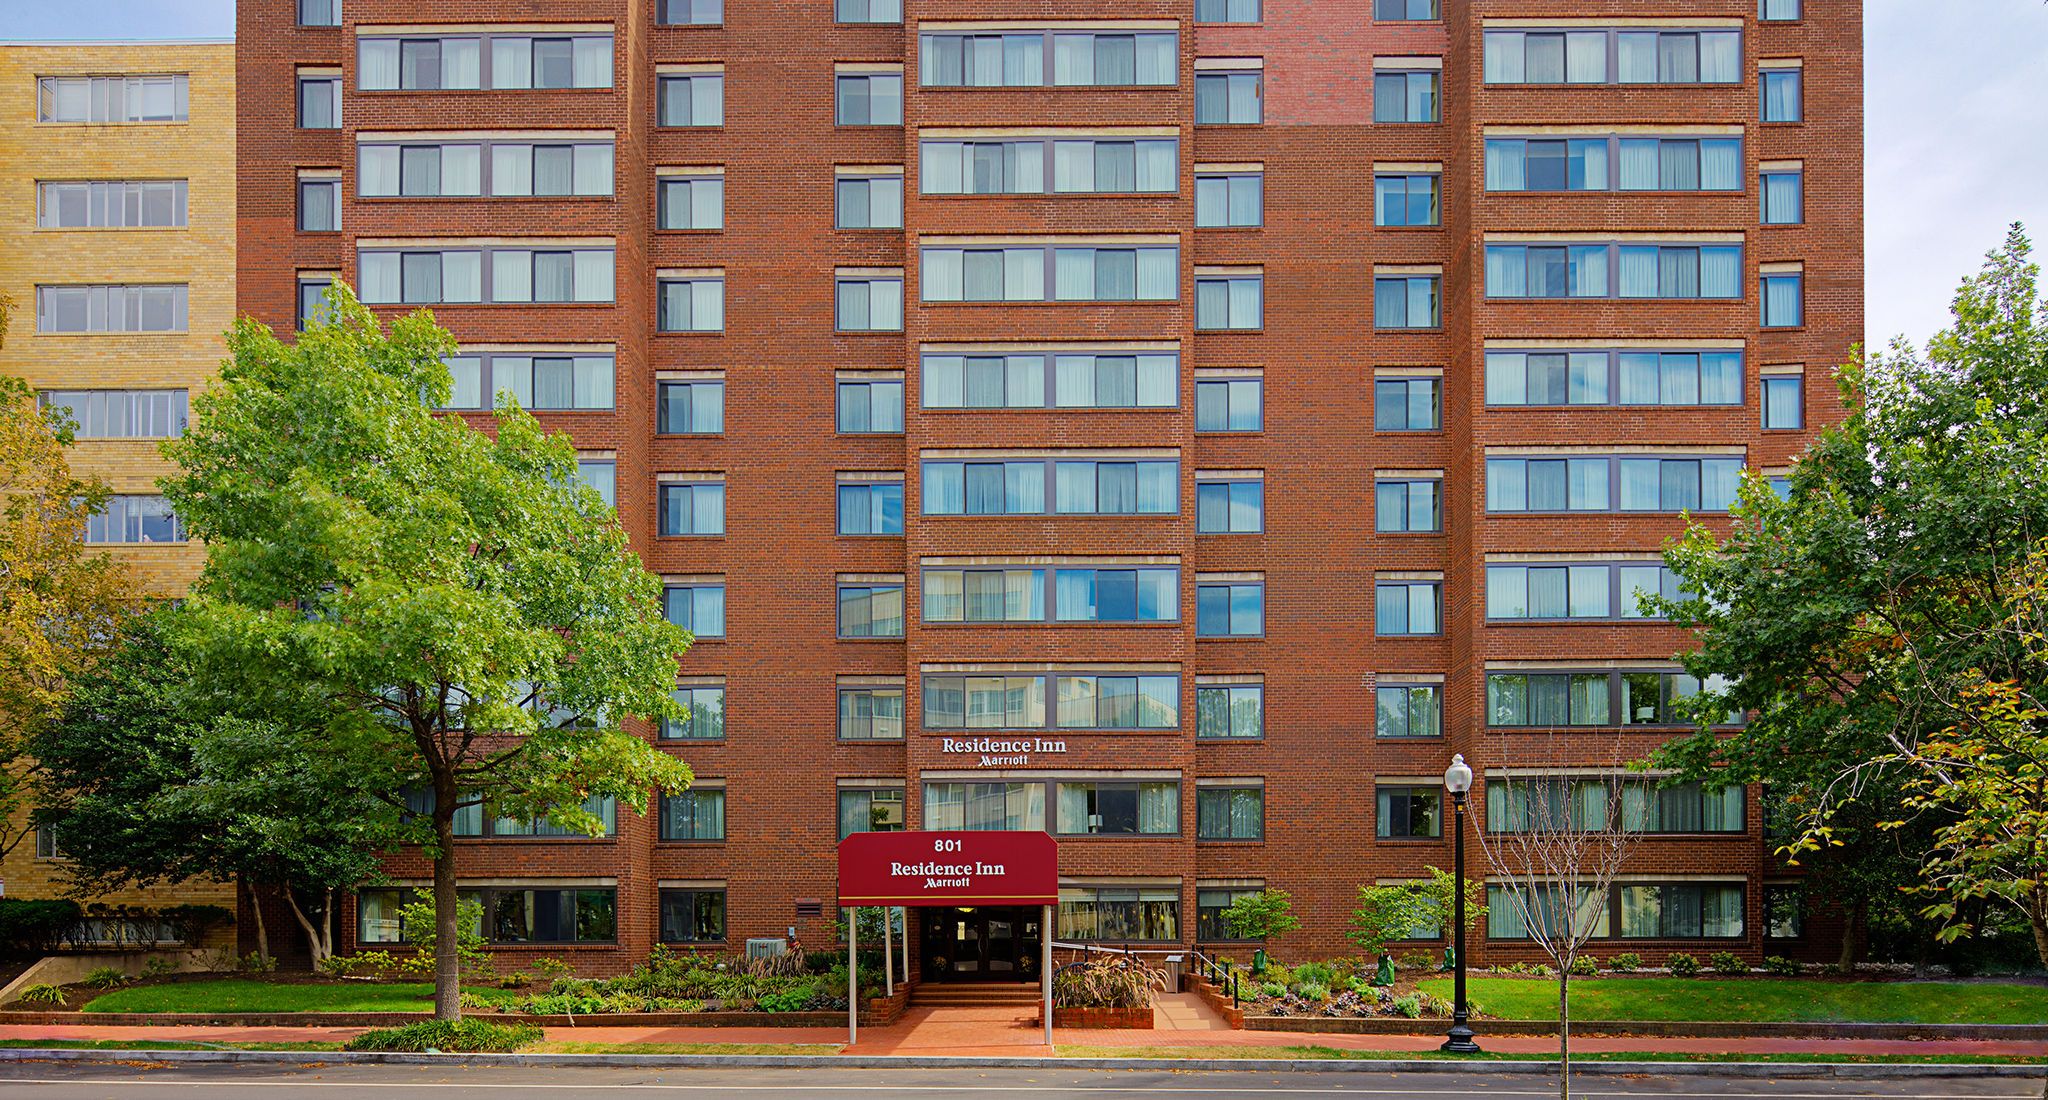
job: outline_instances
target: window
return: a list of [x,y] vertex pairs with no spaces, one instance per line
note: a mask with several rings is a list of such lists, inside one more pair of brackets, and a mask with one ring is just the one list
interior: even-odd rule
[[1761,120],[1767,123],[1776,122],[1791,123],[1803,120],[1802,88],[1802,70],[1798,68],[1767,68],[1760,71],[1761,101]]
[[1061,887],[1056,936],[1067,941],[1179,943],[1179,887]]
[[1744,933],[1744,887],[1739,884],[1687,884],[1671,883],[1634,885],[1625,883],[1617,887],[1619,936],[1626,938],[1675,939],[1740,938]]
[[720,72],[679,75],[663,75],[658,78],[658,124],[667,127],[716,127],[723,126],[724,75]]
[[299,75],[298,80],[298,127],[308,129],[339,129],[341,108],[341,79],[338,75],[329,76]]
[[862,638],[901,638],[904,634],[904,589],[901,582],[886,584],[839,584],[837,591],[838,613],[838,637],[843,639]]
[[936,675],[923,678],[924,726],[929,729],[1031,729],[1051,727],[1063,729],[1173,729],[1179,727],[1178,676],[1168,675],[1060,674],[1050,676],[1055,707],[1047,709],[1047,675]]
[[331,232],[340,230],[340,179],[301,178],[298,183],[298,230],[308,232]]
[[1376,431],[1434,431],[1440,427],[1440,415],[1442,380],[1438,377],[1414,377],[1410,378],[1376,379],[1374,383],[1374,414]]
[[1177,835],[1179,831],[1179,783],[1173,782],[1115,783],[1099,782],[1058,782],[1057,787],[1057,832],[1062,835]]
[[1263,684],[1202,684],[1196,688],[1196,735],[1198,739],[1258,739],[1263,737]]
[[[1675,707],[1703,688],[1699,680],[1674,672],[1564,672],[1556,673],[1487,673],[1487,725],[1495,727],[1644,725],[1684,725],[1690,723]],[[1725,686],[1717,680],[1706,683],[1707,689],[1719,691]],[[1740,724],[1741,714],[1731,713],[1726,724]],[[1621,722],[1614,719],[1618,699]]]
[[1420,839],[1441,837],[1443,791],[1437,787],[1377,785],[1376,836],[1381,839]]
[[1263,531],[1264,478],[1244,478],[1227,480],[1198,481],[1196,487],[1196,533],[1257,533]]
[[1801,18],[1801,0],[1759,0],[1759,19],[1767,21],[1793,21]]
[[723,21],[723,0],[661,0],[659,24],[674,26],[699,25],[720,25]]
[[1762,895],[1762,914],[1765,938],[1772,940],[1801,939],[1804,934],[1804,919],[1803,888],[1796,884],[1764,884]]
[[1504,139],[1488,138],[1485,143],[1486,168],[1485,183],[1487,191],[1508,192],[1531,191],[1605,191],[1611,186],[1608,166],[1613,155],[1611,139]]
[[897,126],[902,124],[903,78],[900,73],[865,73],[853,74],[841,73],[836,76],[835,121],[840,126]]
[[1373,19],[1377,21],[1426,21],[1440,18],[1438,0],[1373,0]]
[[1263,273],[1226,276],[1197,276],[1194,281],[1197,331],[1256,330],[1263,327]]
[[1045,783],[947,783],[929,782],[923,787],[924,828],[937,831],[1044,831],[1046,826]]
[[299,26],[318,27],[332,27],[341,25],[341,0],[297,0],[297,22]]
[[596,491],[606,506],[616,508],[616,462],[609,460],[579,460],[577,464],[578,478],[580,482]]
[[1232,934],[1222,915],[1240,898],[1256,896],[1264,891],[1262,884],[1224,887],[1201,887],[1197,888],[1198,942],[1238,942],[1242,938]]
[[1178,404],[1178,355],[1172,352],[1121,354],[1029,352],[987,355],[927,353],[922,358],[922,397],[925,408],[968,409],[1023,408],[1172,408]]
[[838,790],[839,831],[841,839],[856,832],[896,832],[904,830],[905,791],[900,788],[861,788]]
[[[451,144],[364,144],[358,146],[358,196],[363,197],[414,197],[479,196],[483,194],[483,146],[473,143]],[[532,194],[531,165],[529,161],[524,193]],[[497,181],[502,189],[509,181],[508,174]]]
[[725,281],[722,275],[660,278],[656,281],[659,304],[658,332],[718,332],[723,330]]
[[[1647,84],[1739,83],[1742,36],[1735,30],[1586,30],[1568,31],[1486,31],[1484,38],[1486,83],[1492,84]],[[1615,66],[1609,68],[1610,44]]]
[[1376,632],[1383,636],[1414,636],[1440,634],[1439,614],[1441,581],[1423,582],[1380,582],[1376,584]]
[[725,819],[726,791],[721,788],[694,788],[678,794],[663,794],[659,804],[659,839],[663,841],[723,841],[726,837]]
[[359,292],[365,304],[414,304],[611,302],[615,294],[614,251],[609,248],[572,248],[552,249],[495,246],[436,249],[359,250]]
[[722,740],[725,736],[725,686],[717,685],[676,687],[672,692],[673,699],[687,710],[687,717],[679,721],[664,719],[661,724],[660,737],[666,740]]
[[187,223],[187,182],[183,180],[115,181],[39,182],[37,228],[157,228],[184,227]]
[[931,461],[923,464],[923,510],[926,515],[1071,514],[1116,515],[1169,515],[1177,513],[1178,463],[1170,460],[1117,461],[1031,460]]
[[[1740,297],[1741,248],[1737,246],[1664,246],[1626,245],[1487,245],[1486,252],[1487,294],[1494,298],[1553,298],[1594,297],[1701,299]],[[1609,269],[1618,270],[1618,278],[1610,280]]]
[[1780,327],[1797,327],[1803,324],[1803,272],[1761,275],[1762,325],[1767,328]]
[[[1172,622],[1179,621],[1179,569],[1172,567],[1113,567],[1079,568],[1064,567],[1053,570],[1054,594],[1052,617],[1055,621],[1111,623]],[[1017,570],[1001,570],[1002,581],[979,570],[965,571],[964,588],[966,622],[991,613],[998,598],[1003,602],[1003,619],[1015,620]],[[1033,606],[1027,588],[1026,611]],[[935,574],[927,572],[928,583]]]
[[900,174],[867,176],[838,176],[835,180],[835,227],[843,229],[888,228],[903,228],[903,179]]
[[1263,634],[1265,585],[1260,581],[1236,583],[1197,583],[1197,637],[1259,636]]
[[[1624,722],[1630,725],[1692,725],[1692,717],[1687,713],[1690,697],[1705,692],[1723,692],[1728,686],[1720,677],[1709,677],[1705,682],[1682,672],[1632,672],[1620,674],[1621,709]],[[1739,711],[1732,711],[1715,724],[1740,725],[1745,716]]]
[[1380,479],[1375,482],[1375,511],[1376,531],[1383,533],[1440,533],[1442,528],[1441,481],[1436,479]]
[[1247,125],[1263,122],[1263,72],[1258,70],[1225,72],[1226,71],[1198,71],[1195,75],[1195,122],[1199,125]]
[[920,81],[927,87],[1134,86],[1174,86],[1178,81],[1178,36],[1171,32],[1051,32],[1026,30],[997,33],[925,33],[920,36]]
[[[658,891],[661,942],[682,944],[719,943],[725,939],[726,891],[722,888],[663,888]],[[715,8],[721,0],[707,0]],[[671,8],[681,0],[668,0]]]
[[610,35],[537,36],[492,34],[451,37],[382,37],[358,39],[358,86],[364,91],[455,89],[566,89],[611,88],[613,81],[613,41]]
[[657,386],[657,433],[664,435],[713,435],[722,433],[725,384],[721,381],[658,381]]
[[610,355],[563,355],[461,352],[447,359],[453,383],[448,409],[484,409],[498,407],[505,396],[531,411],[614,408],[615,359]]
[[1196,381],[1196,431],[1201,432],[1253,432],[1262,430],[1262,378],[1201,378]]
[[297,281],[298,308],[297,313],[297,329],[302,332],[311,325],[328,323],[329,311],[326,296],[332,285],[332,279],[327,277],[309,277],[301,276]]
[[1195,177],[1196,227],[1255,227],[1263,224],[1263,174],[1259,172],[1234,172],[1230,173],[1197,173]]
[[1762,427],[1767,430],[1798,430],[1804,428],[1803,407],[1803,375],[1766,375],[1761,380],[1762,406]]
[[842,23],[902,23],[901,0],[835,0],[835,20]]
[[1375,176],[1375,224],[1384,227],[1434,227],[1441,225],[1440,194],[1440,176],[1436,174],[1383,174]]
[[1486,358],[1488,406],[1620,405],[1738,405],[1743,402],[1742,354],[1739,350],[1666,352],[1644,351],[1487,351]]
[[183,434],[188,420],[188,390],[43,390],[37,397],[44,408],[65,413],[74,425],[75,439],[105,439],[171,438]]
[[[457,894],[462,902],[476,901],[482,905],[482,920],[475,930],[491,943],[604,943],[616,940],[616,890],[608,887],[537,888],[497,887],[488,889],[464,887]],[[398,914],[406,901],[407,888],[387,887],[362,889],[357,893],[358,941],[364,943],[406,943]]]
[[922,299],[935,302],[1175,300],[1178,296],[1179,255],[1177,247],[1039,246],[978,247],[927,247],[922,250]]
[[1526,566],[1488,565],[1487,615],[1489,619],[1662,618],[1645,612],[1640,601],[1645,596],[1676,600],[1690,597],[1674,571],[1658,563],[1604,565],[1606,564]]
[[[492,142],[487,145],[491,166],[491,194],[501,196],[611,196],[614,192],[614,151],[611,142],[536,144],[518,142]],[[466,183],[474,183],[474,170],[464,169],[470,172]]]
[[1623,511],[1727,511],[1735,500],[1741,460],[1730,458],[1676,459],[1618,459],[1620,488],[1619,509]]
[[1439,275],[1394,276],[1377,276],[1374,281],[1374,324],[1377,329],[1433,329],[1441,327]]
[[836,430],[848,434],[901,434],[904,429],[904,406],[903,383],[900,379],[843,380],[836,382]]
[[1196,793],[1197,840],[1262,840],[1264,832],[1264,789],[1262,785],[1238,786],[1198,786]]
[[1199,23],[1257,23],[1261,21],[1261,0],[1196,0],[1195,20]]
[[1803,171],[1795,169],[1766,170],[1760,174],[1761,223],[1767,225],[1790,225],[1803,223]]
[[721,480],[691,483],[662,484],[660,490],[661,534],[665,536],[696,536],[721,535],[725,533],[725,485]]
[[1441,716],[1442,686],[1435,684],[1381,684],[1375,688],[1376,736],[1387,738],[1417,738],[1441,736]]
[[835,278],[835,328],[842,332],[900,332],[903,328],[903,277],[899,274],[888,276],[851,276],[842,274]]
[[167,75],[44,77],[38,79],[38,121],[46,123],[101,123],[124,124],[160,122],[185,122],[188,118],[188,78],[184,73]]
[[118,495],[109,497],[104,508],[88,518],[85,541],[90,544],[180,543],[187,540],[183,525],[166,499],[160,496]]
[[1440,121],[1440,90],[1441,72],[1434,70],[1422,71],[1375,71],[1373,87],[1375,122],[1400,124],[1433,123]]
[[903,534],[903,483],[898,482],[875,482],[841,483],[837,485],[838,534],[843,535],[870,535],[899,536]]
[[723,228],[724,180],[723,175],[697,175],[684,177],[664,177],[658,180],[658,228],[665,230],[718,230]]
[[[889,687],[840,687],[838,691],[838,737],[843,740],[901,740],[904,735],[904,688],[900,685]],[[897,792],[895,811],[895,828],[902,828],[901,792]],[[842,814],[845,806],[845,794],[841,793]]]
[[35,851],[34,858],[40,860],[58,860],[68,858],[61,849],[55,828],[50,826],[38,826],[35,830]]
[[1568,926],[1595,936],[1608,936],[1613,909],[1612,901],[1608,900],[1604,911],[1599,911],[1602,901],[1589,887],[1552,884],[1526,884],[1519,895],[1512,894],[1507,886],[1491,884],[1487,887],[1487,936],[1491,939],[1525,939],[1529,937],[1528,923],[1532,920],[1541,928],[1557,929],[1561,934]]
[[723,582],[667,586],[664,591],[664,613],[668,621],[690,631],[699,638],[715,638],[725,636],[726,589]]
[[173,332],[186,332],[188,288],[184,285],[68,285],[36,287],[37,317],[36,331],[43,334]]
[[[1734,500],[1741,464],[1739,458],[1593,458],[1523,459],[1491,458],[1487,459],[1489,512],[1623,511],[1726,511]],[[1619,466],[1618,493],[1610,491],[1615,466]]]

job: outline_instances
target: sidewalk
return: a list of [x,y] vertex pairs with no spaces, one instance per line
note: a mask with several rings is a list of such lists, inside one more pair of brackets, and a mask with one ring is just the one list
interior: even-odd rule
[[[1268,1048],[1278,1056],[1284,1047],[1315,1046],[1355,1051],[1430,1052],[1443,1041],[1435,1022],[1417,1021],[1418,1035],[1370,1035],[1234,1030],[1191,993],[1164,996],[1156,1009],[1154,1030],[1055,1029],[1054,1042],[1058,1048]],[[893,1026],[861,1029],[860,1041],[843,1053],[885,1056],[1046,1056],[1042,1028],[1032,1021],[1033,1008],[912,1008]],[[1583,1037],[1573,1040],[1574,1053],[1765,1054],[2048,1057],[2048,1043],[1987,1040],[1737,1039]],[[203,1043],[343,1042],[364,1028],[191,1026],[141,1027],[62,1024],[0,1027],[0,1040],[172,1040]],[[846,1031],[842,1028],[728,1027],[724,1028],[594,1026],[546,1028],[546,1040],[607,1044],[716,1044],[845,1046]],[[1477,1026],[1481,1048],[1491,1054],[1551,1054],[1557,1041],[1547,1036],[1486,1036],[1483,1022]]]

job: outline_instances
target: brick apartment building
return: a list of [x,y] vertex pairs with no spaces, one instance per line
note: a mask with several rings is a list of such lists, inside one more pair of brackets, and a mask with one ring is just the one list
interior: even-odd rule
[[[424,304],[460,338],[455,405],[478,414],[504,389],[577,444],[696,643],[678,667],[688,727],[644,733],[695,768],[698,787],[601,839],[555,836],[531,822],[466,822],[462,872],[500,946],[616,970],[661,942],[740,952],[752,938],[831,942],[836,843],[849,828],[1046,828],[1060,839],[1060,939],[1220,944],[1219,908],[1261,885],[1291,891],[1304,927],[1272,946],[1284,956],[1341,952],[1356,887],[1451,863],[1440,776],[1454,752],[1475,764],[1474,823],[1511,815],[1503,766],[1600,775],[1675,734],[1682,632],[1637,615],[1633,592],[1666,584],[1656,556],[1689,511],[1720,523],[1740,468],[1778,474],[1841,408],[1830,372],[1861,337],[1861,14],[1854,0],[1322,0],[464,0],[242,0],[238,18],[239,309],[283,331],[339,276],[388,316]],[[1757,793],[1676,789],[1658,794],[1610,917],[1608,949],[1831,954],[1768,854]],[[1028,973],[1037,912],[911,914],[912,952],[929,977]],[[361,943],[394,939],[396,890],[365,893],[352,928]],[[1475,948],[1483,959],[1526,954],[1506,905],[1496,907]],[[396,882],[424,881],[422,860],[394,859]]]

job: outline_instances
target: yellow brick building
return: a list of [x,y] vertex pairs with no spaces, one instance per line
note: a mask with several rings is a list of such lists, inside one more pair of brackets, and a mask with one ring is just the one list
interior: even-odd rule
[[[234,310],[235,212],[234,49],[229,41],[128,43],[0,43],[0,290],[14,305],[1,355],[0,373],[19,377],[71,407],[80,428],[73,469],[102,477],[118,496],[88,538],[133,568],[140,590],[154,596],[177,596],[197,575],[204,557],[163,507],[155,481],[170,469],[158,451],[161,439],[182,429],[190,399],[217,371]],[[47,837],[22,843],[0,863],[0,880],[8,896],[53,896],[63,890]],[[231,885],[192,884],[100,899],[112,903],[159,905],[186,902],[235,905]]]

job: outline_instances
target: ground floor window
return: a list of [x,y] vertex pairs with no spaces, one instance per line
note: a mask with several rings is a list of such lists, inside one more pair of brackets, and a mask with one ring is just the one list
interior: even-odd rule
[[1179,890],[1173,887],[1123,888],[1111,887],[1061,887],[1058,915],[1057,936],[1067,940],[1120,942],[1125,941],[1179,942]]
[[726,891],[722,888],[663,888],[659,894],[661,943],[701,943],[722,942],[725,938],[725,917]]
[[1518,903],[1515,894],[1502,884],[1488,885],[1488,937],[1495,939],[1530,939],[1530,927],[1564,929],[1567,915],[1597,938],[1652,939],[1737,939],[1744,935],[1745,890],[1740,883],[1622,883],[1611,888],[1603,910],[1600,898],[1588,887],[1580,886],[1568,891],[1556,884],[1539,886]]
[[[608,887],[495,887],[459,889],[461,902],[477,901],[481,907],[481,925],[472,927],[492,944],[553,943],[604,943],[616,941],[616,889]],[[366,889],[358,893],[358,941],[365,944],[410,942],[399,913],[415,893],[425,894],[422,887]]]
[[1241,885],[1235,886],[1197,887],[1197,940],[1201,942],[1224,942],[1244,939],[1231,933],[1223,919],[1223,912],[1240,898],[1254,896],[1262,892],[1263,885]]
[[1776,940],[1798,939],[1803,937],[1804,906],[1803,887],[1798,884],[1766,884],[1762,890],[1762,912],[1765,938]]

